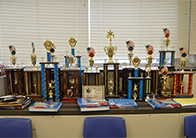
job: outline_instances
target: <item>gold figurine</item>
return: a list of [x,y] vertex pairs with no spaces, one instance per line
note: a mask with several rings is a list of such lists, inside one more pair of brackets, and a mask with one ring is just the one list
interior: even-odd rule
[[134,46],[135,48],[133,41],[128,41],[130,40],[126,41],[125,41],[127,45],[127,48],[129,52],[128,57],[129,57],[129,61],[130,67],[131,65],[133,54]]
[[36,57],[37,57],[35,53],[35,49],[34,42],[32,42],[32,48],[31,61],[33,65],[33,70],[36,70],[35,66],[36,64]]
[[16,62],[16,58],[15,56],[16,52],[16,49],[14,45],[10,45],[9,47],[8,45],[10,52],[11,56],[12,54],[11,61],[11,62],[15,69]]
[[54,44],[49,40],[47,39],[44,43],[45,49],[46,47],[47,52],[51,52],[50,51]]
[[141,61],[136,55],[132,61],[133,64],[135,69],[138,69],[138,67]]
[[68,41],[72,49],[74,49],[75,45],[76,45],[77,41],[75,38],[71,37]]
[[91,67],[91,73],[93,71],[93,67],[94,63],[93,57],[95,56],[95,49],[92,47],[87,47],[88,56],[90,57],[89,63]]
[[170,30],[167,28],[162,28],[164,32],[164,34],[166,38],[167,39],[163,40],[163,44],[164,43],[166,47],[166,51],[168,51],[168,47],[171,42],[169,39],[170,34]]
[[112,31],[110,30],[107,35],[107,38],[110,39],[110,43],[109,46],[105,46],[104,49],[104,50],[106,54],[107,56],[108,54],[109,59],[108,63],[113,63],[113,59],[112,61],[113,56],[116,52],[117,51],[117,47],[116,46],[112,46],[112,40],[114,37],[114,35]]
[[72,63],[73,64],[75,60],[75,57],[72,55],[69,56],[70,69],[73,69]]
[[182,68],[182,71],[180,72],[184,72],[184,69],[186,65],[187,59],[186,59],[188,55],[188,51],[185,47],[181,47],[179,48],[181,56],[180,64],[180,68]]

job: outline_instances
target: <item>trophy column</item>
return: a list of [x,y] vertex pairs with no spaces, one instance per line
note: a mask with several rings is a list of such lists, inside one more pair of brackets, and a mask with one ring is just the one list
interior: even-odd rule
[[[60,101],[60,97],[59,84],[60,84],[59,81],[59,76],[60,72],[59,74],[58,63],[60,62],[40,62],[41,66],[41,71],[42,87],[43,101]],[[45,68],[46,63],[48,65],[54,65],[54,67],[49,68],[51,67]],[[51,75],[52,76],[51,70],[55,70],[53,72],[54,76],[52,79]],[[55,92],[53,94],[53,90],[54,88]]]
[[40,101],[42,100],[41,95],[42,97],[41,90],[41,71],[39,67],[37,70],[33,70],[33,68],[28,68],[27,66],[24,70],[25,76],[25,83],[26,95],[30,97],[35,101]]
[[66,68],[62,68],[61,70],[63,73],[63,84],[64,82],[63,89],[63,101],[77,101],[77,99],[79,96],[79,69],[72,69]]
[[[119,63],[104,63],[104,80],[105,90],[106,98],[118,98],[120,97],[119,92],[119,79],[118,75]],[[110,76],[110,78],[108,75],[108,65],[112,65],[113,67],[113,71],[112,69],[113,75],[114,76]],[[109,80],[108,82],[108,76],[109,78]]]
[[[189,71],[183,72],[178,71],[171,73],[174,74],[174,80],[173,93],[172,97],[175,98],[189,98],[193,97],[192,91],[193,75],[196,73],[192,72],[187,72]],[[183,77],[184,75],[188,75],[188,90],[184,92],[183,79],[184,79]]]
[[[159,67],[162,66],[166,65],[168,68],[174,69],[175,57],[175,51],[159,51]],[[166,54],[169,53],[171,54],[171,59],[170,57],[171,63],[169,64],[167,64],[166,58]]]
[[24,72],[23,72],[25,67],[23,67],[19,66],[15,68],[9,67],[5,68],[5,70],[7,78],[8,91],[8,95],[17,94],[15,95],[20,95],[25,94],[22,92],[26,91],[24,89]]

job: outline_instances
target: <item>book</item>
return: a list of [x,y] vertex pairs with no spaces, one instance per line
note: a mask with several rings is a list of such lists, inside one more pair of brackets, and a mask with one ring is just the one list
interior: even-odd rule
[[88,98],[77,98],[77,102],[80,108],[81,112],[92,111],[103,111],[110,110],[109,106],[108,101],[107,102],[104,98],[98,97],[90,97]]
[[136,102],[132,99],[110,99],[108,100],[110,108],[113,109],[125,109],[134,108],[138,108],[138,106]]
[[1,105],[0,107],[0,110],[18,110],[26,108],[29,104],[30,105],[32,99],[30,98],[28,99],[26,99],[24,103],[21,105],[14,104],[12,105],[3,105],[5,106]]
[[166,99],[151,99],[147,100],[147,103],[152,107],[155,109],[161,109],[176,108],[181,108],[182,107],[180,103],[177,102],[170,98]]
[[30,112],[58,112],[61,106],[62,106],[62,102],[36,102],[28,108]]
[[183,106],[196,106],[196,98],[174,98],[172,99],[179,103]]
[[9,106],[21,106],[31,98],[27,97],[23,97],[21,98],[16,98],[15,100],[3,101],[5,99],[0,99],[0,107]]

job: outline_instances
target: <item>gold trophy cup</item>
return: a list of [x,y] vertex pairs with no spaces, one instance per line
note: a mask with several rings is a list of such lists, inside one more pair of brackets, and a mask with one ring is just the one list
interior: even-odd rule
[[114,35],[112,31],[110,30],[107,35],[107,38],[110,39],[110,43],[109,46],[105,46],[104,49],[104,50],[106,54],[107,56],[108,54],[109,59],[108,63],[113,63],[113,59],[112,61],[113,56],[116,52],[117,51],[117,47],[116,46],[112,46],[112,40],[114,37]]
[[35,53],[35,49],[33,41],[32,44],[32,48],[31,61],[33,66],[33,70],[36,70],[35,66],[36,64],[36,57],[37,57]]

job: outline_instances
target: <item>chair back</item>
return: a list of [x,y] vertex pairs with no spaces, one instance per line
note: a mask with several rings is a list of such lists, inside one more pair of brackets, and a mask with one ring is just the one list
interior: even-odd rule
[[13,137],[22,138],[32,138],[32,126],[31,121],[30,119],[22,118],[0,118],[0,137],[4,137],[15,138]]
[[188,116],[184,118],[184,134],[186,137],[191,138],[196,137],[196,115],[192,116]]
[[123,138],[127,137],[126,131],[126,127],[124,118],[118,117],[88,117],[84,120],[83,137],[86,138],[116,138]]

